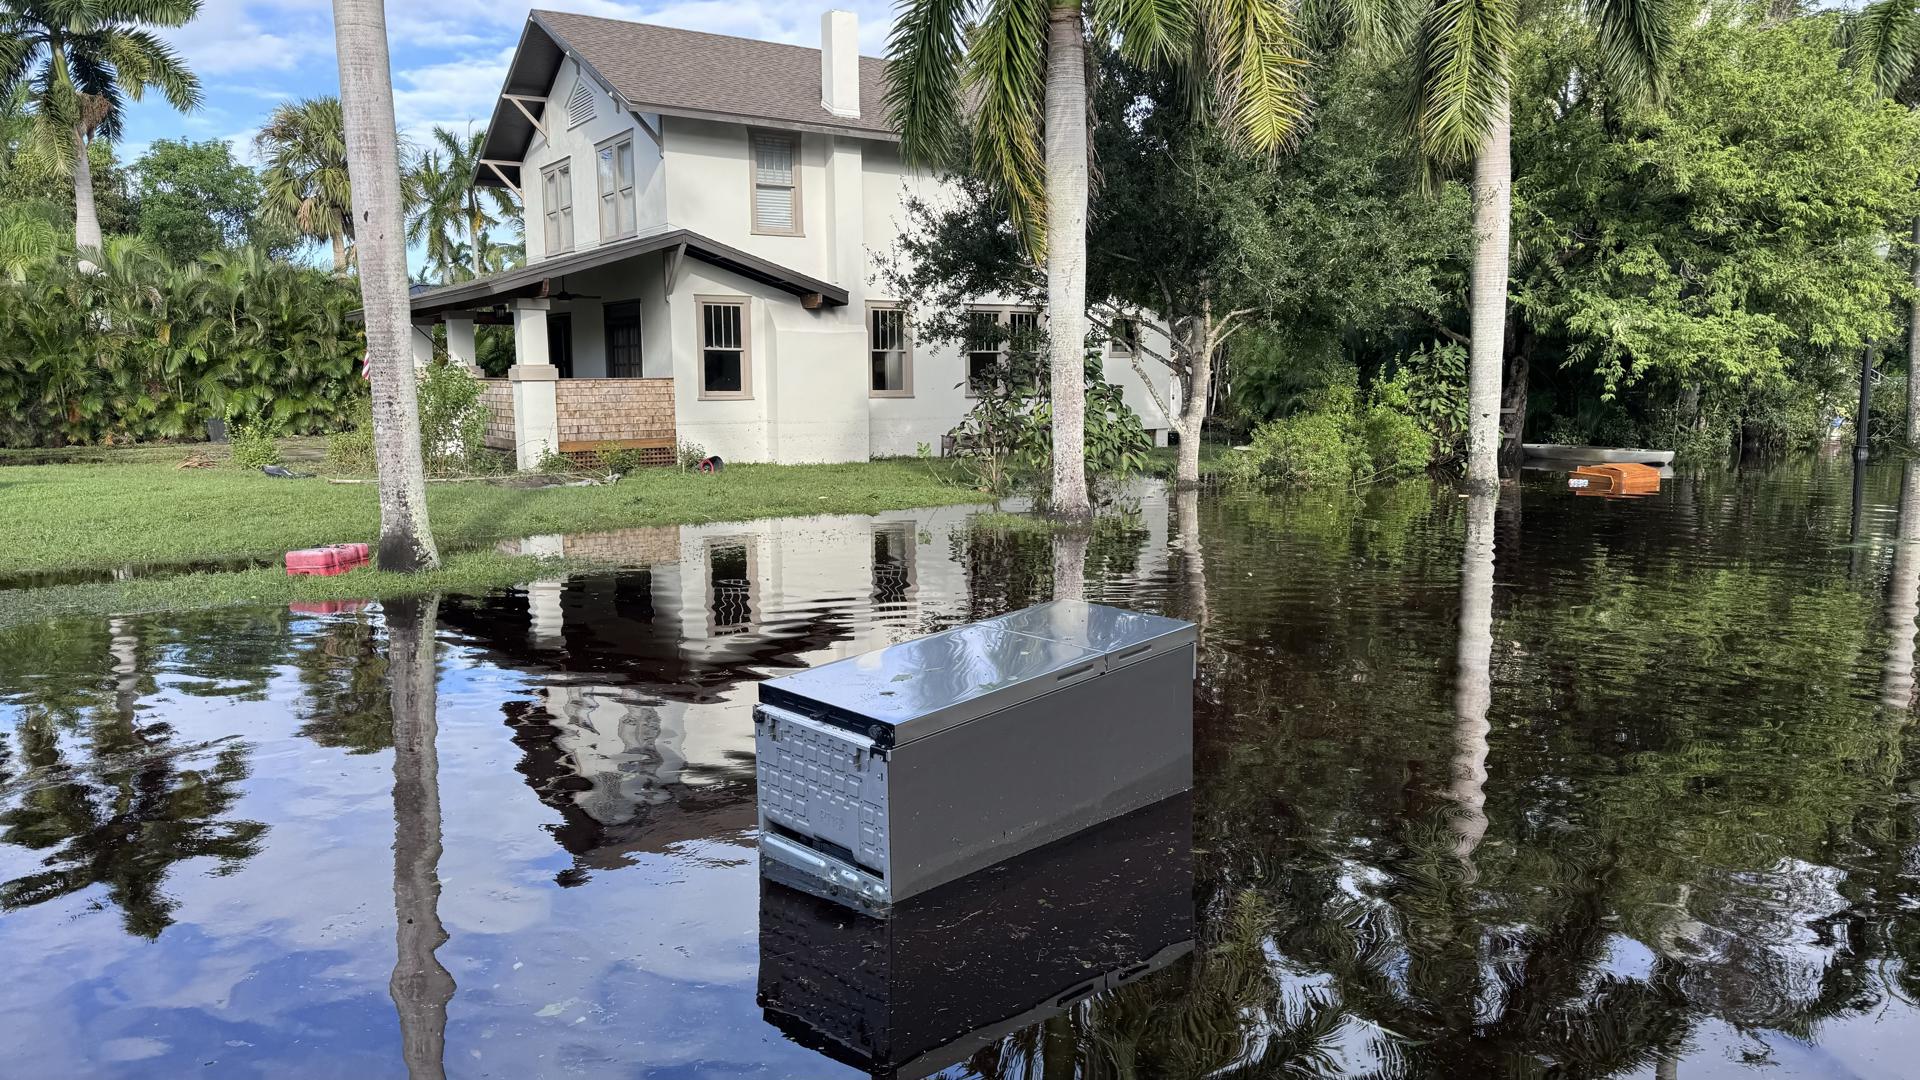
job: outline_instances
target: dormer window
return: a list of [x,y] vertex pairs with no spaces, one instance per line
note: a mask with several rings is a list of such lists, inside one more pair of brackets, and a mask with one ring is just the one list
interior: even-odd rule
[[788,133],[754,132],[750,136],[751,162],[753,177],[752,210],[752,231],[757,234],[802,236],[798,178],[798,136]]

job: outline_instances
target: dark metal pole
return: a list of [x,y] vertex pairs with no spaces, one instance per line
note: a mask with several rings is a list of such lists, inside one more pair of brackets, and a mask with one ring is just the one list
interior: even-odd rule
[[1865,463],[1869,456],[1868,427],[1869,423],[1874,349],[1870,344],[1863,347],[1861,366],[1860,391],[1856,427],[1856,441],[1854,449],[1854,458],[1857,463]]

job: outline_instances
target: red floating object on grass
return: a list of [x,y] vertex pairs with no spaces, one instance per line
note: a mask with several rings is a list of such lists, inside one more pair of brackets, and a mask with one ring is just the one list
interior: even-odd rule
[[362,542],[290,551],[286,553],[285,564],[288,575],[334,576],[347,573],[368,562],[368,546]]

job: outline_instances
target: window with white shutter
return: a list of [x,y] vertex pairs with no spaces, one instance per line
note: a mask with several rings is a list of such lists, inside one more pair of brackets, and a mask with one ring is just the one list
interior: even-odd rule
[[596,152],[596,174],[599,197],[600,238],[603,242],[632,235],[636,232],[635,167],[632,136],[626,135],[599,145]]
[[779,235],[802,235],[798,179],[798,161],[799,139],[795,134],[753,132],[750,137],[751,165],[753,175],[752,232]]
[[569,161],[564,160],[545,169],[542,174],[542,199],[545,223],[545,252],[549,255],[571,251],[574,245],[572,199],[572,185]]

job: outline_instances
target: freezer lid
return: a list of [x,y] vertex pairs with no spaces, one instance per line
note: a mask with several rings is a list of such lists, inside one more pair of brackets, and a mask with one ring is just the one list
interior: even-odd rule
[[889,748],[1022,703],[1107,671],[1112,656],[1116,666],[1192,640],[1191,624],[1078,602],[1055,602],[887,647],[759,684],[759,700],[867,734],[880,749]]
[[1070,643],[1102,653],[1110,669],[1172,649],[1183,647],[1197,642],[1197,628],[1189,622],[1071,599],[1040,604],[990,621],[1018,633]]

